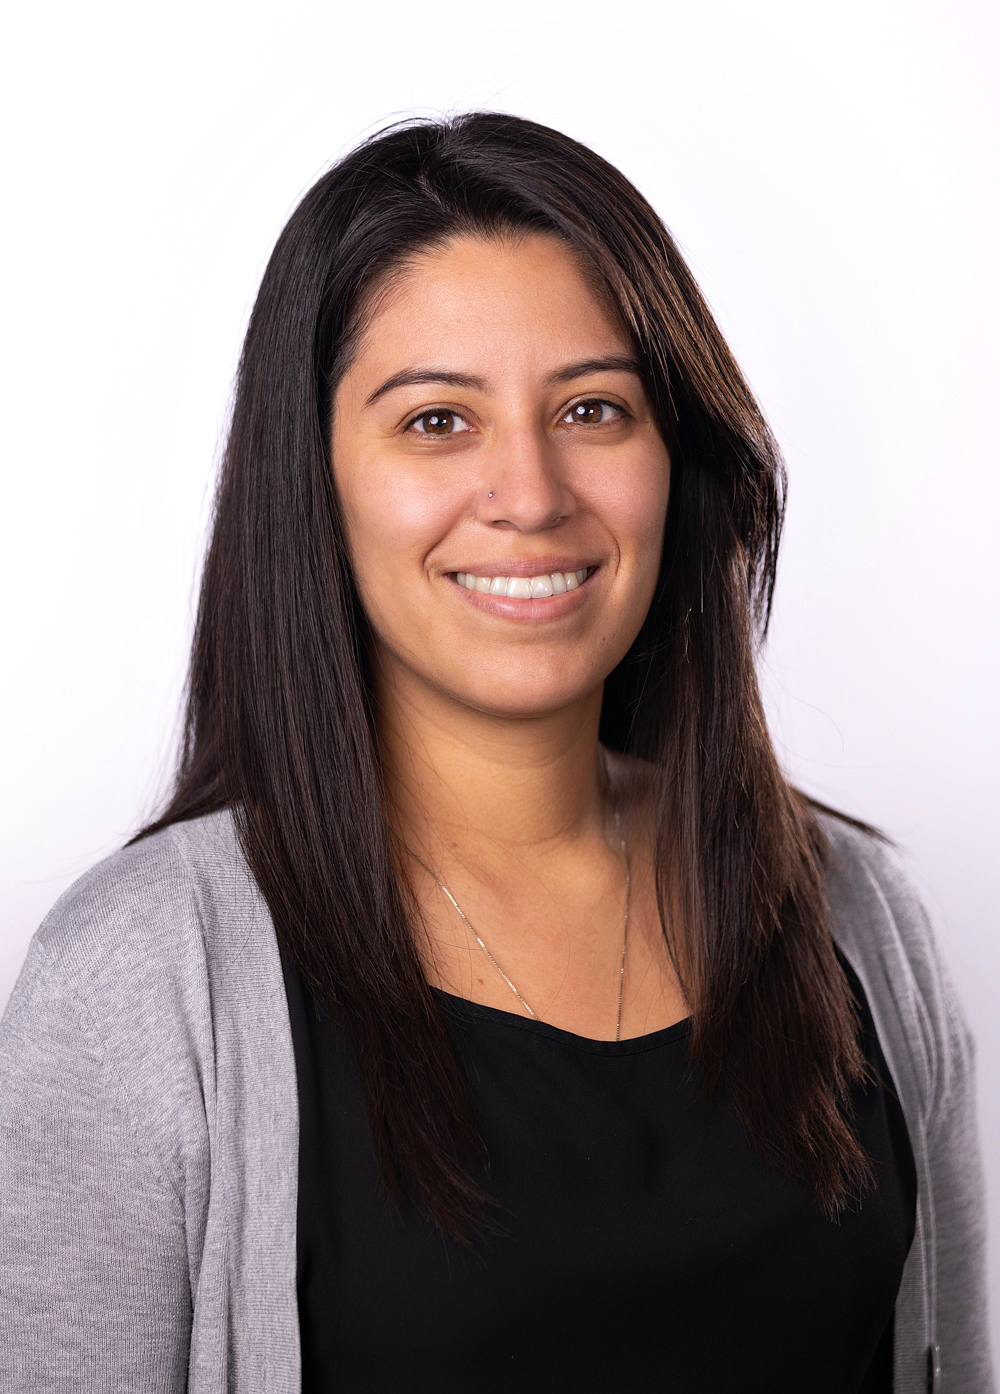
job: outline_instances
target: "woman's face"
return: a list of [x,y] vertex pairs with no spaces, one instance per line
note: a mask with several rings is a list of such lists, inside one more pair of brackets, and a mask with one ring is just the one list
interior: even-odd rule
[[513,242],[461,237],[419,257],[381,302],[335,395],[332,464],[359,593],[384,665],[468,707],[500,716],[539,716],[567,708],[593,693],[628,650],[648,610],[657,576],[669,486],[669,455],[652,417],[628,341],[578,260],[555,238],[534,234]]

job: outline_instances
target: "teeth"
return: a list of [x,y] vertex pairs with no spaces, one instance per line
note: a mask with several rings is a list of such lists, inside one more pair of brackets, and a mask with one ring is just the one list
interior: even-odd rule
[[587,577],[587,567],[576,571],[560,572],[532,577],[478,576],[471,573],[455,573],[455,579],[458,585],[479,593],[518,599],[547,598],[576,589]]

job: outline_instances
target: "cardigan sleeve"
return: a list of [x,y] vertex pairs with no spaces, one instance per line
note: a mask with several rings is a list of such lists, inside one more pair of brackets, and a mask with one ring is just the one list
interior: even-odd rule
[[903,925],[920,997],[931,1066],[928,1081],[925,1141],[933,1204],[934,1291],[935,1337],[942,1369],[942,1389],[948,1394],[991,1394],[993,1387],[987,1281],[986,1202],[977,1123],[973,1041],[924,906],[891,853],[881,853],[877,873],[897,925]]
[[928,1162],[935,1186],[936,1326],[944,1374],[943,1388],[951,1394],[990,1394],[994,1387],[990,1359],[986,1267],[985,1198],[976,1122],[972,1043],[955,1002],[951,998],[946,1023],[948,1063],[944,1085],[934,1106],[928,1134]]
[[185,1389],[192,1305],[182,1203],[168,1176],[159,1171],[142,1123],[130,1105],[130,1088],[108,1043],[107,1021],[82,996],[49,946],[36,937],[0,1027],[0,1193],[3,1197],[3,1221],[0,1227],[0,1387],[9,1394],[88,1390],[88,1394],[174,1394]]
[[295,1250],[298,1123],[294,1060],[279,955],[272,924],[241,854],[229,814],[218,814],[167,829],[113,855],[69,888],[38,931],[0,1027],[0,1386],[4,1394],[175,1394],[296,1394],[300,1386]]
[[[896,1388],[906,1394],[993,1394],[993,1383],[987,1298],[984,1184],[978,1138],[972,1040],[924,906],[894,851],[833,817],[823,819],[835,850],[831,888],[838,938],[861,973],[903,1104],[918,1170],[918,1232],[908,1261],[897,1316]],[[932,1364],[940,1363],[940,1375],[934,1380]]]

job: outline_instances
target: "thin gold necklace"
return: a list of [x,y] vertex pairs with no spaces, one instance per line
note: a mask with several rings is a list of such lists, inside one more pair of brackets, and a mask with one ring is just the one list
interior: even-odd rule
[[[460,906],[448,887],[411,849],[407,848],[411,855],[435,881],[470,931],[496,971],[511,990],[532,1019],[538,1020],[537,1015],[491,952]],[[615,1041],[620,1040],[620,1033],[627,940],[630,905],[630,866],[627,845],[621,829],[619,813],[614,811],[615,824],[625,864],[626,882],[624,925],[619,975],[616,1029]]]

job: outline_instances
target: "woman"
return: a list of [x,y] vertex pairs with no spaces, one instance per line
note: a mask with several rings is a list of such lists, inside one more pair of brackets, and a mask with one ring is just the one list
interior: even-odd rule
[[291,218],[268,265],[247,334],[192,657],[186,746],[172,803],[157,823],[68,892],[38,933],[3,1024],[3,1388],[214,1391],[539,1389],[924,1391],[987,1391],[981,1202],[967,1036],[917,901],[876,836],[811,804],[782,778],[765,727],[753,667],[771,601],[782,515],[783,467],[766,425],[666,229],[622,175],[569,138],[511,116],[475,115],[393,129],[361,147],[317,183]]

